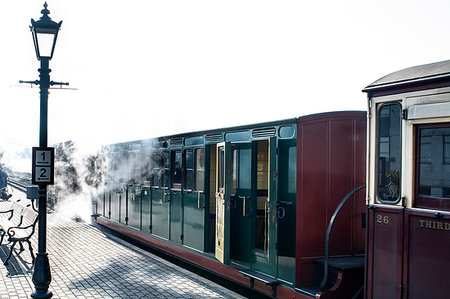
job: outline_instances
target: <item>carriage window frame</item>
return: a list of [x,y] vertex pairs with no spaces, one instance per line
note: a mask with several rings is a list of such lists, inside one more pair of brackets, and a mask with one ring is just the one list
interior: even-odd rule
[[[401,199],[402,189],[401,190],[402,174],[402,110],[402,106],[400,102],[391,102],[380,105],[377,111],[376,136],[376,169],[375,167],[376,175],[376,197],[380,203],[394,205],[399,203]],[[398,158],[399,161],[397,162],[398,168],[391,171],[393,177],[398,181],[398,188],[397,195],[390,200],[382,198],[384,197],[383,192],[388,184],[387,181],[388,177],[386,169],[386,162],[381,163],[381,160],[385,161],[386,157],[382,157],[380,156],[382,144],[389,146],[389,152],[397,153],[397,156],[389,154],[389,159]],[[398,124],[398,141],[395,150],[391,150],[395,144],[390,137],[395,135],[387,136],[389,138],[388,142],[381,142],[381,138],[386,136],[381,136],[382,126],[387,124],[382,122],[381,112],[385,109],[389,109],[393,107],[398,108],[397,115],[391,115],[389,119],[390,122],[392,117],[396,117]],[[396,171],[398,171],[397,178],[395,178]],[[385,175],[381,175],[382,171]],[[390,129],[388,133],[391,133]]]
[[184,167],[183,165],[184,172],[183,189],[189,191],[193,190],[194,186],[194,153],[193,149],[185,149],[184,152],[184,158],[183,156],[184,162]]
[[[414,144],[415,146],[415,170],[414,177],[415,181],[414,190],[414,207],[420,208],[431,209],[436,209],[441,210],[450,211],[450,197],[437,196],[427,195],[420,195],[420,190],[421,184],[420,180],[421,170],[421,164],[433,164],[431,163],[423,163],[421,155],[421,130],[434,129],[450,128],[450,123],[448,122],[446,123],[440,123],[426,124],[416,125],[414,132],[415,140]],[[446,155],[446,146],[449,146],[445,135],[442,144],[442,158],[442,165],[444,166],[449,164],[447,160],[448,158]],[[430,149],[433,153],[434,148]],[[433,143],[430,143],[432,147]]]
[[180,150],[172,150],[171,153],[171,174],[170,172],[171,178],[171,189],[181,190],[182,186],[182,170],[183,172],[182,163],[182,151]]
[[162,156],[162,152],[154,152],[152,155],[152,168],[151,172],[152,180],[152,186],[155,187],[162,187],[163,183],[163,167]]
[[160,186],[163,188],[168,189],[169,187],[170,164],[170,155],[168,150],[163,150],[165,151],[161,151],[161,162],[162,162],[161,167],[162,179],[161,177]]
[[202,148],[197,148],[193,151],[194,167],[193,172],[194,176],[193,180],[194,188],[195,191],[203,192],[205,188],[205,150]]

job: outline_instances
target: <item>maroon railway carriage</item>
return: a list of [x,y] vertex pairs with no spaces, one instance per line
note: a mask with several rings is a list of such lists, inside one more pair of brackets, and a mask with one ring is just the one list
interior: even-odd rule
[[442,299],[450,297],[450,60],[409,68],[388,75],[376,81],[363,90],[368,93],[369,111],[368,134],[368,162],[367,195],[368,203],[366,280],[365,297],[369,299],[376,298],[425,298]]
[[[363,279],[365,236],[364,224],[366,207],[363,191],[352,194],[334,218],[335,210],[350,191],[365,185],[366,112],[332,112],[306,116],[295,119],[162,137],[152,141],[139,141],[109,146],[114,166],[132,165],[133,180],[123,184],[109,182],[107,191],[98,198],[95,208],[97,222],[197,266],[266,294],[281,298],[349,298],[362,289]],[[331,218],[335,221],[326,245],[327,231]],[[150,155],[157,158],[150,163],[143,162]]]

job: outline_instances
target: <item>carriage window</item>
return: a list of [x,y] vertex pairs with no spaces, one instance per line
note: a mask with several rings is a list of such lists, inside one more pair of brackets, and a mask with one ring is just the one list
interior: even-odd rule
[[194,172],[193,167],[194,169],[193,151],[191,150],[185,150],[185,176],[184,189],[187,189],[192,190],[193,188]]
[[251,187],[251,168],[252,154],[252,150],[250,149],[240,149],[239,151],[238,162],[238,187],[241,189],[250,189]]
[[219,158],[218,169],[218,187],[219,191],[220,189],[224,190],[225,186],[225,182],[224,177],[225,173],[224,168],[224,163],[225,155],[224,148],[220,146],[218,156],[219,154],[218,160]]
[[398,102],[391,104],[386,104],[381,107],[378,112],[377,135],[377,165],[378,169],[377,180],[377,191],[378,197],[381,202],[385,202],[396,203],[400,198],[401,160],[401,106]]
[[204,150],[202,149],[196,149],[195,152],[195,187],[194,187],[196,191],[203,191],[204,189],[204,174],[205,170],[204,155]]
[[155,152],[152,157],[153,159],[153,167],[152,172],[153,182],[154,186],[158,186],[158,187],[162,186],[163,178],[163,168],[162,170],[163,164],[162,153],[159,153]]
[[417,176],[418,186],[416,186],[416,195],[415,206],[427,208],[433,208],[450,209],[450,180],[448,179],[450,176],[450,123],[438,125],[425,125],[417,127],[417,148],[416,166],[418,170],[416,176]]
[[238,170],[237,163],[237,154],[238,152],[235,147],[232,147],[231,152],[231,161],[232,159],[231,166],[231,194],[234,195],[236,194],[237,178],[237,168]]
[[172,188],[181,189],[181,183],[182,177],[181,173],[182,155],[181,151],[172,151]]
[[161,186],[164,187],[169,187],[169,152],[167,151],[163,151],[161,157],[162,166],[161,173]]
[[289,155],[288,174],[288,179],[287,184],[289,193],[296,193],[296,162],[297,158],[296,153],[297,155],[296,147],[289,147],[289,152],[288,150]]

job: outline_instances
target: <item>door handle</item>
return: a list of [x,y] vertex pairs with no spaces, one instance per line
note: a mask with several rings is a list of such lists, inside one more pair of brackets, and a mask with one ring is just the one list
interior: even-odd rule
[[[170,202],[170,198],[169,195],[170,197],[170,192],[166,193],[167,192],[164,192],[163,199],[164,202]],[[166,195],[168,195],[169,199],[166,199]]]
[[278,219],[283,219],[285,216],[286,212],[284,207],[278,207],[277,213]]
[[246,204],[246,200],[251,198],[250,196],[246,197],[248,196],[239,196],[240,200],[241,198],[243,202],[243,215],[244,217],[248,216],[247,213]]

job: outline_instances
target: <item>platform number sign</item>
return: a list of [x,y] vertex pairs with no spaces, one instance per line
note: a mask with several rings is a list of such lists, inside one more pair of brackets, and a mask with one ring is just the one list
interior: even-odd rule
[[32,158],[32,184],[35,185],[45,184],[46,185],[50,185],[54,184],[54,148],[48,147],[44,148],[40,147],[33,147]]

